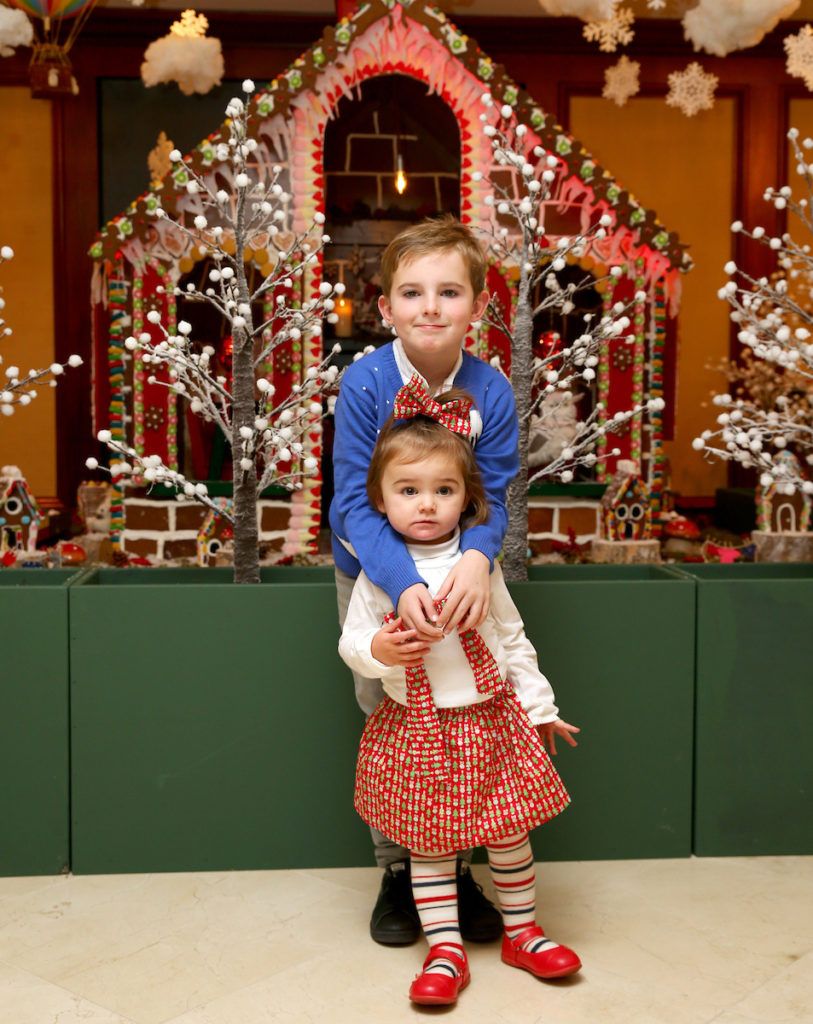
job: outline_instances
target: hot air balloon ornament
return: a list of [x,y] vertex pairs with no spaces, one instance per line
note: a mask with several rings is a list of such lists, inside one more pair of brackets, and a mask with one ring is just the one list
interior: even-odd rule
[[97,0],[11,0],[12,4],[28,14],[33,23],[35,39],[32,45],[33,51],[29,71],[32,96],[36,98],[49,98],[61,95],[74,95],[78,93],[78,86],[74,76],[68,54]]

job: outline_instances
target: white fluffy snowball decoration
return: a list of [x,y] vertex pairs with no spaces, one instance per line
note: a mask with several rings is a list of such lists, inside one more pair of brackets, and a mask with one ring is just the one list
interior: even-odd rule
[[695,50],[702,50],[721,57],[733,51],[754,46],[783,19],[794,13],[800,5],[800,0],[699,0],[698,5],[686,13],[682,22],[686,39],[692,43]]
[[9,8],[2,4],[0,8],[0,56],[6,57],[14,55],[14,47],[31,45],[33,38],[33,29],[30,20],[22,10]]
[[619,0],[537,0],[544,12],[552,16],[577,17],[587,22],[604,21],[611,19]]
[[212,37],[200,36],[193,37],[170,34],[150,43],[145,53],[145,59],[141,66],[141,77],[147,87],[162,83],[176,81],[185,96],[195,93],[206,94],[223,80],[224,64],[220,40]]

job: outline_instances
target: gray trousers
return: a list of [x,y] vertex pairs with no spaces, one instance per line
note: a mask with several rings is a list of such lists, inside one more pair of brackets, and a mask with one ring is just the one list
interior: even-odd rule
[[[352,671],[357,703],[366,717],[370,716],[385,695],[381,679],[365,678]],[[370,826],[370,831],[373,842],[376,863],[382,869],[394,863],[408,859],[409,851]],[[336,567],[335,574],[339,623],[343,630],[355,580]],[[470,864],[473,851],[467,850],[460,853],[460,858]]]

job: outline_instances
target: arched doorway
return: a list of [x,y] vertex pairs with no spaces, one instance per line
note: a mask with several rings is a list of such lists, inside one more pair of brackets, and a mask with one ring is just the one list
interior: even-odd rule
[[[341,321],[324,332],[326,349],[338,340],[343,348],[337,362],[345,365],[366,346],[383,344],[392,337],[383,326],[376,306],[380,290],[378,274],[381,254],[393,237],[409,224],[444,213],[460,216],[461,137],[456,116],[440,96],[429,91],[425,83],[404,74],[388,74],[365,79],[354,91],[353,97],[341,97],[324,131],[324,161],[326,230],[332,241],[325,251],[324,270],[328,280],[344,280],[347,299],[337,311]],[[332,455],[332,421],[327,418],[323,424],[323,468],[322,511],[324,523],[333,494]],[[403,175],[400,192],[396,181],[399,169]]]
[[[382,329],[376,307],[379,290],[377,276],[381,253],[392,238],[408,224],[440,213],[460,214],[461,140],[457,117],[441,97],[429,91],[425,83],[404,74],[388,74],[363,80],[351,97],[341,97],[325,129],[324,158],[326,231],[333,239],[325,254],[325,274],[332,279],[343,279],[351,306],[335,331],[326,333],[326,342],[339,337],[348,360],[366,345],[383,343],[390,336]],[[400,188],[396,181],[401,170]]]

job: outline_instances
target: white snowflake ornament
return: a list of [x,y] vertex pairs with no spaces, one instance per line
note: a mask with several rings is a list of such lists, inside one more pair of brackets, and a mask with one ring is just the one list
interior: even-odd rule
[[667,105],[678,107],[688,118],[703,110],[711,110],[714,104],[714,94],[719,81],[716,75],[705,72],[699,63],[693,62],[683,72],[673,72],[668,75],[669,92],[666,98]]
[[666,0],[647,0],[647,8],[650,10],[656,11],[664,9],[666,6]]
[[618,62],[605,70],[605,84],[602,92],[602,96],[613,101],[619,106],[625,105],[629,98],[637,94],[640,89],[639,75],[640,71],[640,63],[636,61],[631,61],[626,55],[622,55]]
[[787,54],[786,70],[789,74],[803,79],[808,89],[813,90],[813,29],[810,24],[806,24],[797,34],[786,37],[784,41],[784,47]]
[[589,41],[598,41],[600,51],[605,52],[615,52],[619,45],[625,45],[631,42],[634,37],[634,32],[631,26],[634,22],[634,14],[631,8],[621,8],[615,10],[611,18],[586,24],[583,29],[583,37]]

